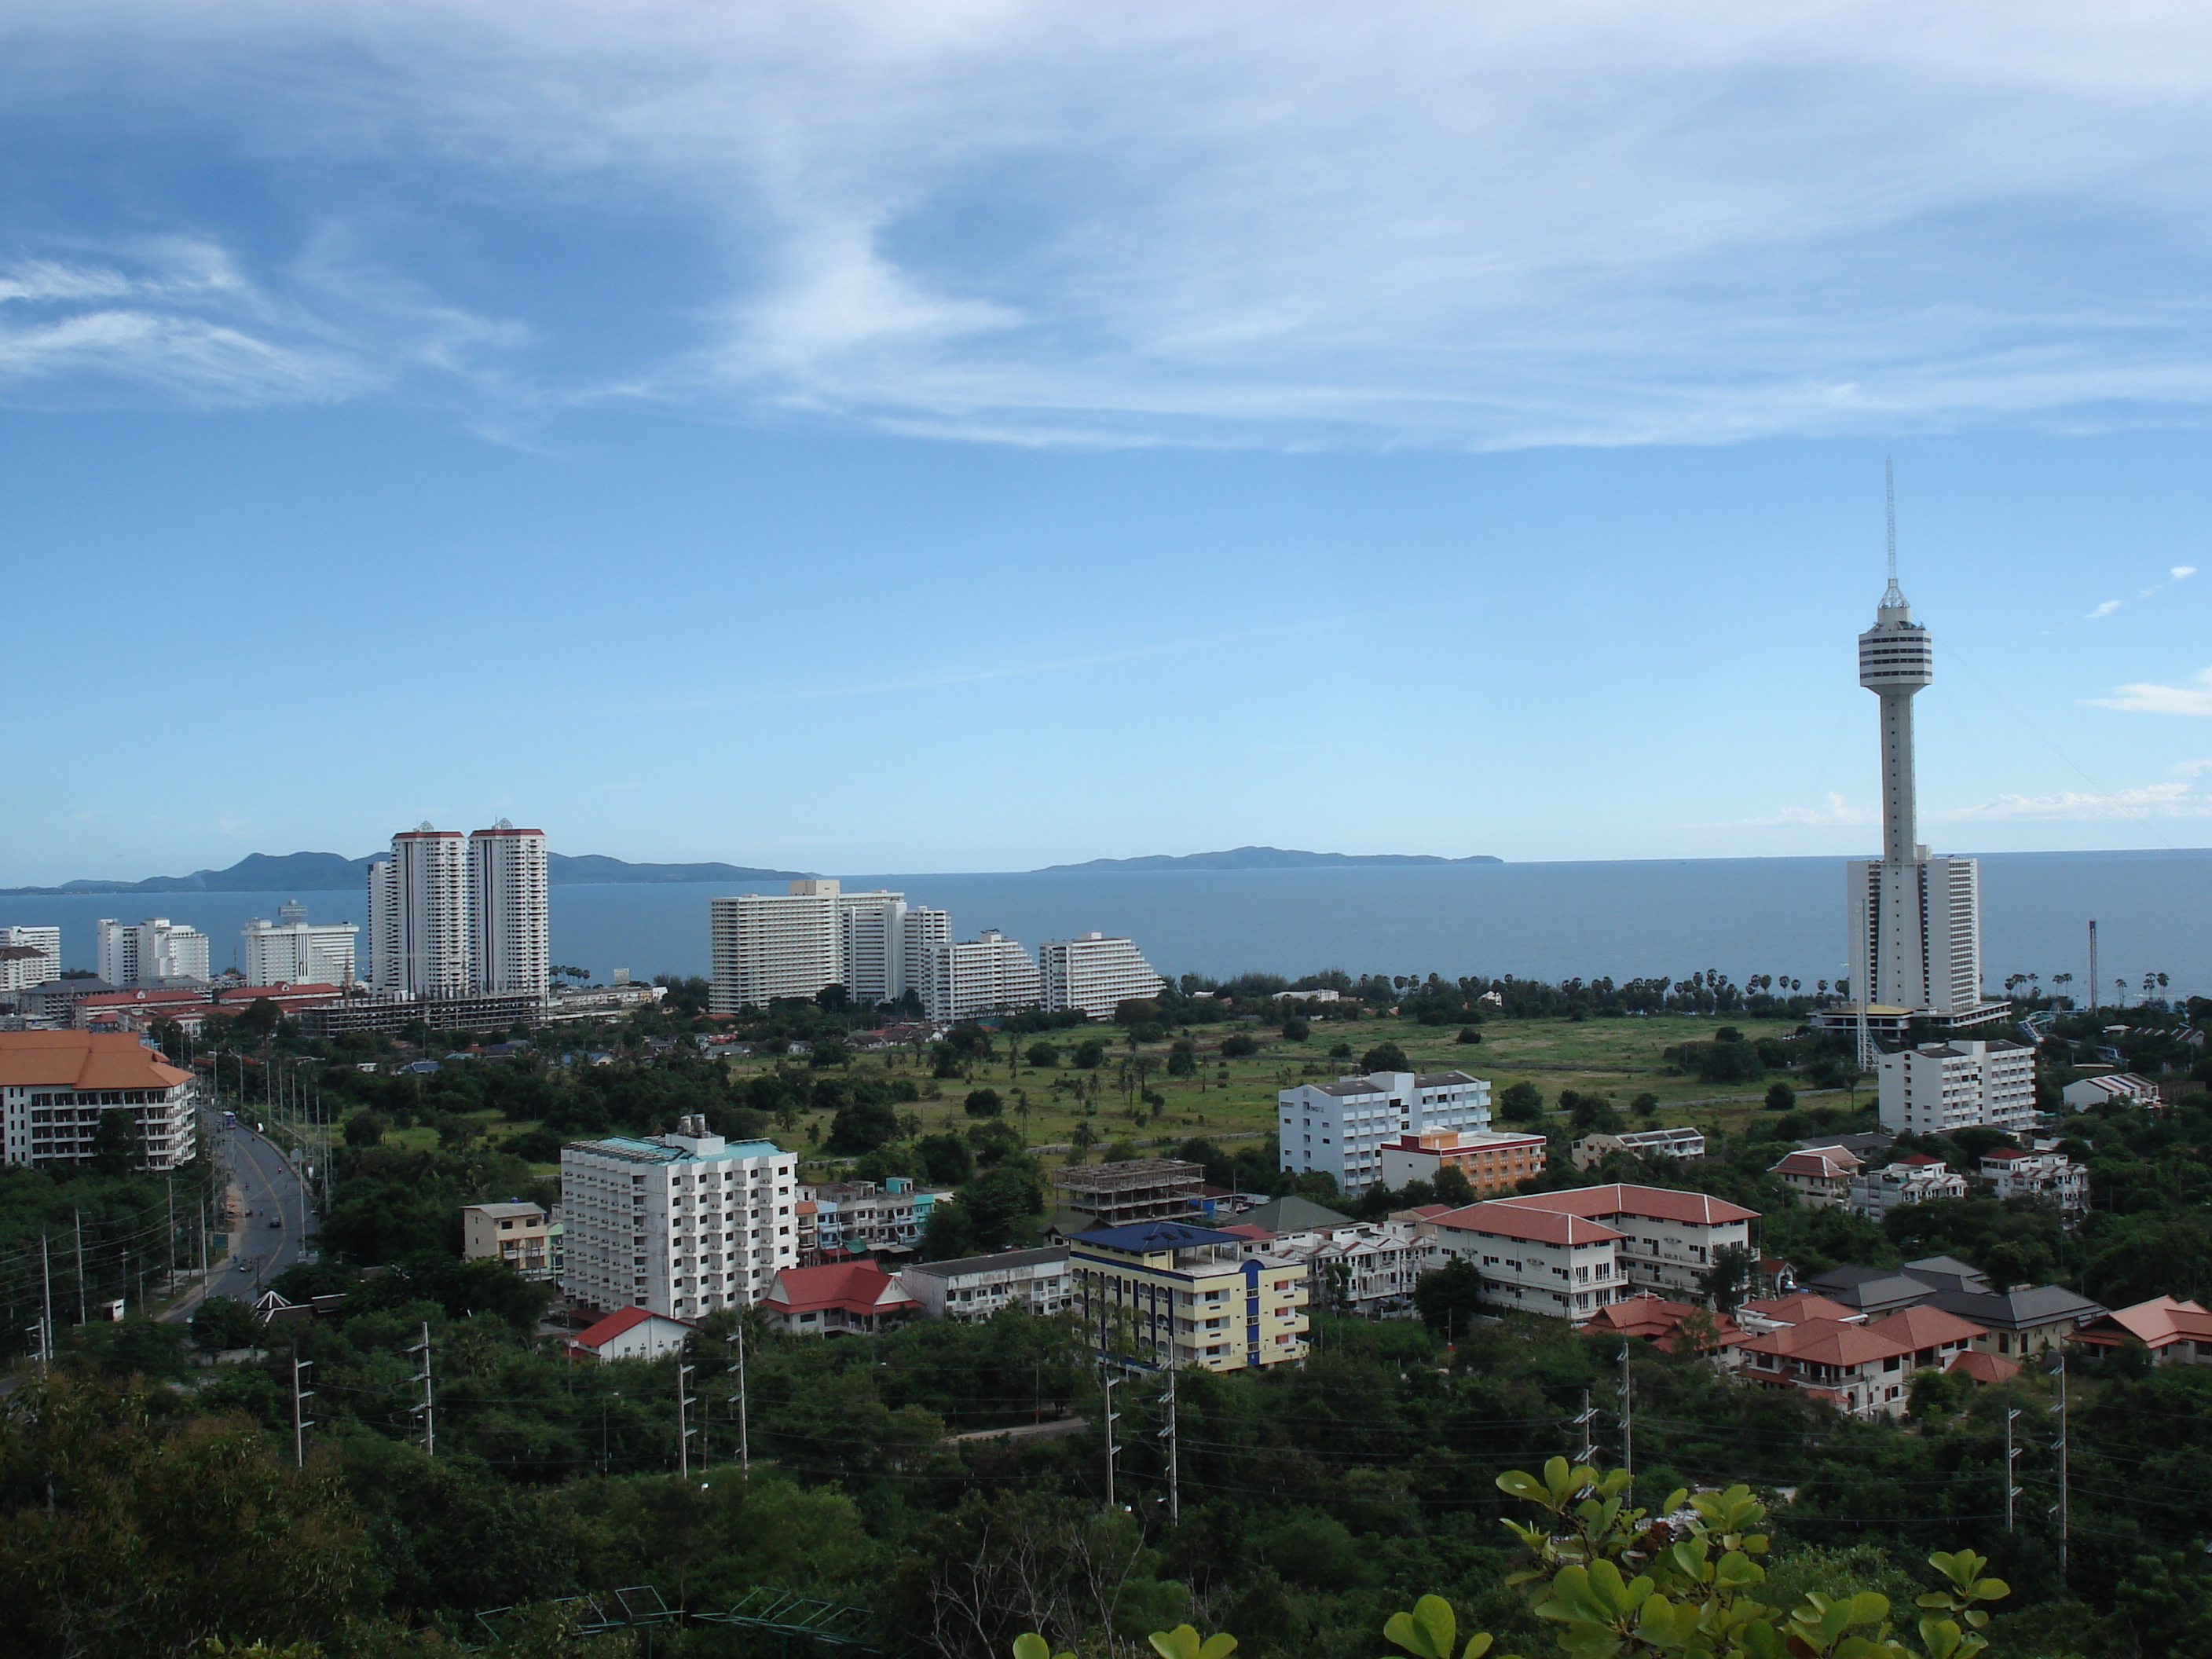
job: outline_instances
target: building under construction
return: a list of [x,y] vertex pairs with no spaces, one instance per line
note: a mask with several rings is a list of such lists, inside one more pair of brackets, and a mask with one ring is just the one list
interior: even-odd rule
[[1091,1228],[1115,1227],[1147,1220],[1188,1218],[1199,1209],[1204,1169],[1200,1164],[1179,1159],[1150,1158],[1066,1168],[1054,1172],[1061,1217],[1055,1217],[1055,1230],[1069,1231],[1060,1218],[1085,1217]]

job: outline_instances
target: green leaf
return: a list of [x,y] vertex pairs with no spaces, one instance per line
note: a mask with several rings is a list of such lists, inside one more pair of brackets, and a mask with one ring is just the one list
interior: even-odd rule
[[1149,1643],[1162,1659],[1198,1659],[1200,1640],[1194,1628],[1186,1623],[1170,1632],[1150,1633]]
[[1024,1632],[1016,1638],[1012,1644],[1013,1659],[1051,1659],[1050,1645],[1041,1635],[1035,1632]]
[[1492,1644],[1492,1636],[1487,1632],[1479,1632],[1470,1638],[1462,1656],[1462,1659],[1484,1659]]
[[1238,1647],[1237,1638],[1227,1633],[1217,1633],[1203,1641],[1198,1650],[1197,1659],[1224,1659]]

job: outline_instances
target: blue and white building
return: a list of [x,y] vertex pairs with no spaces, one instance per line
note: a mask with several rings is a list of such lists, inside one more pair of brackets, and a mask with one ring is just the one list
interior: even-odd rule
[[694,1321],[719,1308],[748,1305],[763,1298],[779,1270],[797,1265],[795,1156],[765,1140],[727,1142],[695,1116],[682,1119],[675,1132],[647,1139],[617,1137],[568,1144],[562,1155],[562,1290],[586,1305],[609,1311],[635,1306],[672,1318]]
[[1408,1133],[1487,1130],[1492,1121],[1489,1083],[1460,1071],[1431,1073],[1384,1073],[1343,1078],[1330,1083],[1303,1085],[1279,1091],[1279,1167],[1297,1173],[1327,1173],[1335,1180],[1339,1192],[1348,1194],[1361,1193],[1382,1178],[1382,1145]]

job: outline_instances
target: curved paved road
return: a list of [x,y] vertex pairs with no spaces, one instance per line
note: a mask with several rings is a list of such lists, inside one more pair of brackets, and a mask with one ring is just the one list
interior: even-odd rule
[[303,1182],[275,1144],[257,1132],[244,1115],[236,1126],[216,1126],[218,1162],[228,1171],[244,1211],[240,1227],[231,1234],[228,1256],[222,1266],[210,1271],[204,1285],[195,1286],[161,1316],[167,1321],[188,1320],[205,1295],[228,1295],[250,1304],[266,1288],[268,1282],[313,1249],[318,1219],[306,1200]]

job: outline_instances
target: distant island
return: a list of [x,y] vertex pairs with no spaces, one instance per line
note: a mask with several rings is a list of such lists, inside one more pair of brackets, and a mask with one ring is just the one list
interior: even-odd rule
[[1413,866],[1498,864],[1504,860],[1488,854],[1451,859],[1433,855],[1402,854],[1355,855],[1249,846],[1230,850],[1184,855],[1154,854],[1126,859],[1097,859],[1081,863],[1049,866],[1033,874],[1078,871],[1231,870],[1288,869],[1332,866]]
[[[226,870],[202,870],[184,877],[156,877],[134,882],[80,880],[58,886],[0,889],[0,896],[43,896],[212,892],[258,893],[360,890],[365,882],[367,867],[379,854],[353,860],[331,853],[301,852],[286,855],[250,854]],[[753,881],[793,878],[811,872],[742,867],[718,862],[684,864],[630,863],[604,855],[568,855],[548,853],[548,878],[550,885]]]

